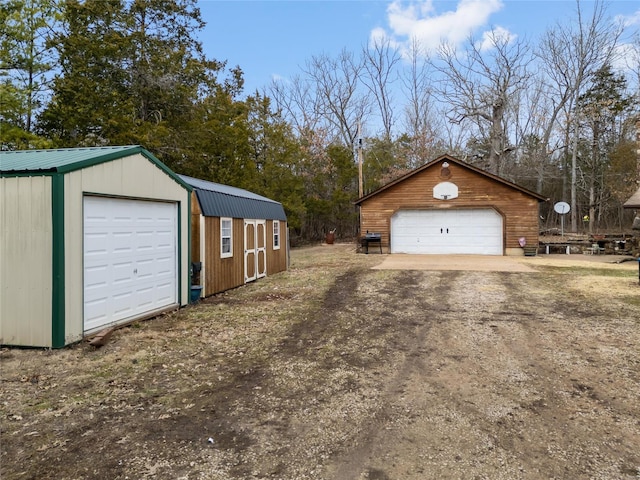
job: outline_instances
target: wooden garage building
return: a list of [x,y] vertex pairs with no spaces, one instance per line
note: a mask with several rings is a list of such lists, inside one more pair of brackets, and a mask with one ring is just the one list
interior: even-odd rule
[[182,180],[193,188],[192,199],[192,260],[201,266],[201,270],[197,279],[202,287],[201,296],[207,296],[221,292],[287,269],[288,256],[287,220],[282,204],[273,200],[239,188],[201,180],[186,176],[180,176]]
[[112,325],[127,323],[187,304],[189,300],[189,251],[190,187],[149,152],[138,146],[0,152],[0,319],[0,344],[7,345],[59,348]]
[[360,231],[363,236],[367,233],[380,233],[383,247],[390,253],[516,255],[524,255],[521,245],[521,238],[530,246],[537,246],[539,237],[539,203],[546,200],[542,196],[468,164],[451,156],[445,155],[416,169],[358,200],[356,204],[360,206]]

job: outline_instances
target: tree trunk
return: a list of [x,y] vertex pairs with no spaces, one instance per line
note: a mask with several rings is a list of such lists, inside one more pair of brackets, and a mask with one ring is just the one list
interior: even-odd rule
[[576,132],[574,132],[572,155],[571,160],[571,177],[570,181],[571,201],[571,233],[577,233],[577,225],[578,223],[577,210],[577,162],[578,126],[577,117],[576,120]]
[[494,102],[492,109],[490,142],[489,163],[490,172],[497,175],[501,174],[501,160],[503,148],[503,136],[502,121],[504,114],[504,103],[501,98]]

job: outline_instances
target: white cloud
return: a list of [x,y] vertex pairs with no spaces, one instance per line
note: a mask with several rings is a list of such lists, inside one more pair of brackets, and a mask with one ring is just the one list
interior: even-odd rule
[[[628,43],[622,43],[616,47],[615,53],[612,64],[613,68],[618,71],[623,73],[627,73],[630,71],[636,72],[640,75],[640,50],[636,45]],[[629,79],[632,81],[635,79],[631,78]]]
[[[451,10],[440,13],[436,13],[432,0],[423,0],[408,4],[400,0],[394,0],[387,9],[389,32],[383,31],[387,38],[392,39],[399,44],[409,45],[412,40],[416,39],[422,46],[425,51],[433,51],[444,42],[453,45],[458,45],[467,39],[471,34],[487,24],[491,15],[501,10],[503,6],[502,0],[460,0],[457,4],[455,10]],[[380,38],[382,28],[371,32]]]
[[487,31],[483,32],[482,39],[478,45],[480,51],[485,51],[493,49],[497,45],[503,44],[507,44],[513,41],[517,36],[506,29],[501,27],[495,27],[494,29]]
[[620,22],[625,28],[631,27],[636,25],[640,25],[640,8],[635,13],[628,15],[620,15],[616,16],[616,20]]
[[369,46],[373,48],[374,45],[384,45],[388,43],[390,47],[398,50],[403,51],[405,46],[400,42],[398,42],[396,38],[388,35],[386,31],[382,28],[376,28],[371,31],[369,41]]
[[[640,8],[633,13],[628,15],[617,15],[616,20],[625,28],[627,35],[625,39],[627,41],[622,41],[616,48],[616,54],[613,61],[613,67],[620,72],[634,72],[631,77],[633,82],[640,80],[640,52],[640,45],[636,40],[638,33],[637,27],[640,26]],[[635,87],[640,89],[640,84]]]

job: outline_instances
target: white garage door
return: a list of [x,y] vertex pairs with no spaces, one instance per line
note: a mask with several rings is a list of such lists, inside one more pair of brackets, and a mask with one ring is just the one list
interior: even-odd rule
[[169,203],[85,196],[84,203],[84,333],[115,324],[121,323],[177,302],[177,204]]
[[503,235],[502,216],[492,209],[448,209],[446,210],[402,210],[395,213],[391,220],[391,253],[440,254],[470,254],[503,255]]

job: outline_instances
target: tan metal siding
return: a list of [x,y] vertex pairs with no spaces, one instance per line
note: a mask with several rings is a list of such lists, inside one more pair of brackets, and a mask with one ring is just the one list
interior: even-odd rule
[[183,306],[189,302],[188,284],[189,280],[190,264],[188,253],[189,239],[188,234],[190,218],[188,213],[189,193],[165,173],[140,154],[138,154],[78,170],[65,175],[65,222],[66,312],[65,335],[67,343],[81,339],[83,334],[83,227],[82,200],[83,194],[97,194],[154,200],[164,200],[180,202],[181,260],[181,298]]
[[0,178],[0,296],[0,343],[11,345],[50,347],[52,340],[52,234],[51,177],[35,176],[33,177]]

